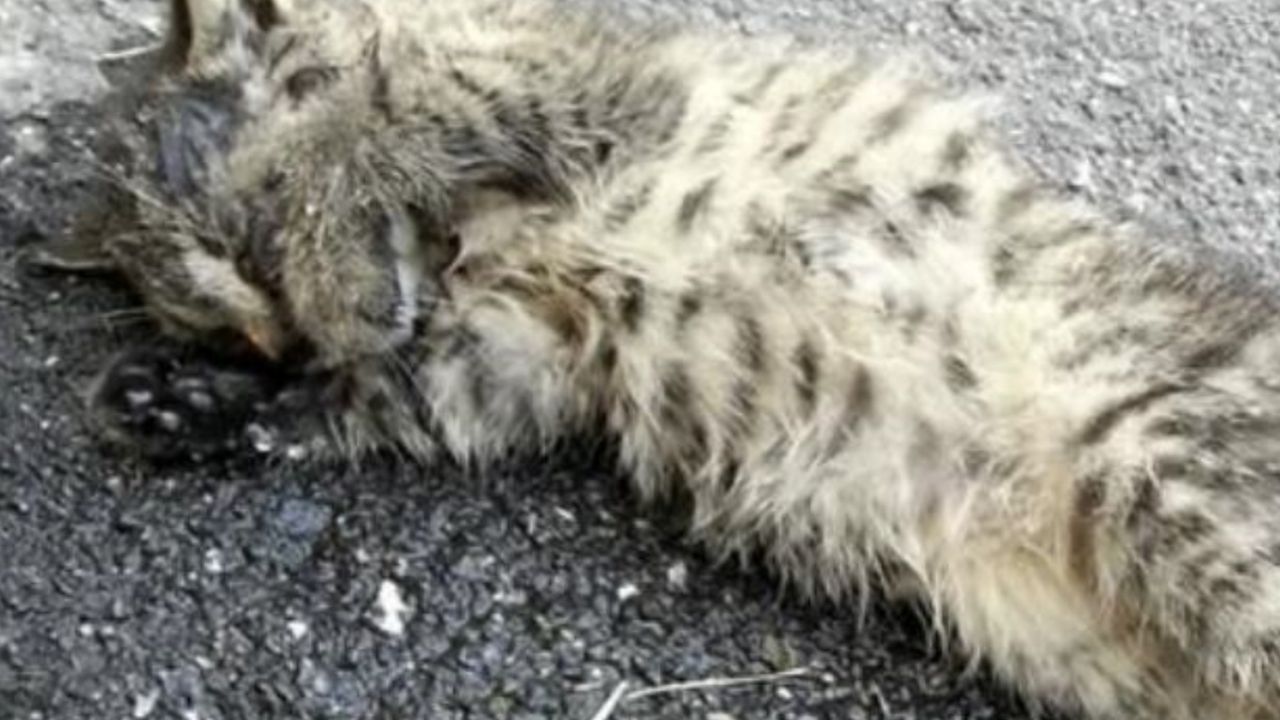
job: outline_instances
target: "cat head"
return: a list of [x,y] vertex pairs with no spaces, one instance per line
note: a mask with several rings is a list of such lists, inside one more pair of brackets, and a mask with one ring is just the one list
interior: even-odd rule
[[448,262],[452,237],[438,218],[449,216],[442,182],[431,164],[397,154],[391,125],[378,105],[386,83],[382,68],[383,24],[367,6],[353,0],[171,0],[168,36],[143,95],[149,123],[144,169],[121,179],[110,205],[118,222],[86,225],[41,253],[45,263],[68,269],[116,271],[126,277],[165,331],[202,340],[229,333],[247,341],[267,357],[279,357],[293,346],[306,345],[323,364],[338,364],[388,349],[410,337],[424,300],[432,298],[431,269]]

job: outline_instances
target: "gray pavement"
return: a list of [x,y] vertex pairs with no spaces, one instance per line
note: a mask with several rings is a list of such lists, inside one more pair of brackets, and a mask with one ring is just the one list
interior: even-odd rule
[[[106,455],[90,439],[79,413],[83,385],[111,352],[147,330],[109,316],[132,303],[122,292],[91,280],[35,274],[15,262],[21,249],[58,233],[67,209],[90,185],[83,150],[98,128],[94,103],[106,88],[92,61],[103,52],[152,41],[161,23],[154,0],[0,0],[0,719],[590,718],[619,681],[637,687],[806,666],[816,669],[813,679],[727,690],[670,694],[621,705],[614,718],[764,719],[769,718],[1025,718],[1029,714],[997,687],[933,646],[908,608],[875,606],[862,628],[848,609],[801,604],[752,569],[714,568],[683,542],[671,510],[638,508],[617,479],[582,452],[473,475],[384,464],[352,469],[243,463],[153,467]],[[1140,216],[1163,240],[1201,242],[1267,268],[1280,268],[1280,87],[1280,0],[990,0],[599,0],[639,14],[674,15],[753,33],[784,29],[852,47],[925,47],[961,84],[991,87],[1007,99],[1009,132],[1031,162],[1062,184],[1122,214]]]

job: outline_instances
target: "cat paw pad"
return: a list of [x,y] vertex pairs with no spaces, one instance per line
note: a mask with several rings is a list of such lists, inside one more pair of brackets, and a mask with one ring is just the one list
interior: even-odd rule
[[246,368],[216,366],[205,361],[183,357],[180,353],[147,349],[127,352],[111,363],[95,385],[90,400],[95,418],[109,440],[152,457],[199,456],[233,448],[243,437],[245,427],[257,410],[267,402],[271,391],[269,379]]

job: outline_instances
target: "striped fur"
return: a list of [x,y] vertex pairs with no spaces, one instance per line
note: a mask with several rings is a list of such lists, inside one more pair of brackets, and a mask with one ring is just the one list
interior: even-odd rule
[[[1270,291],[1209,258],[1180,256],[1042,188],[988,136],[979,98],[945,92],[909,59],[876,63],[786,42],[630,28],[533,0],[384,0],[366,3],[175,1],[177,35],[159,85],[176,118],[209,101],[229,122],[168,129],[208,173],[169,173],[157,191],[194,199],[161,216],[142,202],[140,231],[108,241],[108,250],[170,326],[225,326],[250,336],[265,303],[274,309],[273,344],[305,343],[344,387],[345,404],[329,405],[336,446],[353,455],[392,446],[424,461],[443,453],[477,463],[604,431],[644,497],[684,493],[694,500],[693,532],[720,555],[762,552],[789,583],[844,600],[886,578],[905,579],[936,612],[939,628],[1034,700],[1099,718],[1266,718],[1280,713],[1280,337]],[[230,249],[212,260],[186,247],[137,267],[131,242],[174,243],[201,228]],[[200,282],[210,277],[218,320],[194,323],[183,300],[151,286]],[[253,268],[210,274],[239,256]],[[208,100],[204,88],[231,86],[223,100]]]

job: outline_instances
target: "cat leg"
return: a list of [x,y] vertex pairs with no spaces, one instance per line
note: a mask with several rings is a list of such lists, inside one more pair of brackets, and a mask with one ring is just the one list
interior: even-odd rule
[[955,544],[943,550],[933,588],[934,600],[944,621],[968,655],[987,664],[1001,680],[1011,685],[1033,704],[1080,713],[1091,720],[1189,720],[1212,717],[1187,714],[1180,699],[1170,695],[1165,683],[1154,681],[1148,649],[1112,629],[1084,589],[1076,584],[1050,557],[1025,545],[985,542]]
[[88,400],[94,427],[113,445],[145,457],[164,460],[201,459],[223,455],[283,456],[291,459],[340,457],[351,459],[413,437],[424,444],[411,430],[421,426],[417,418],[400,417],[414,408],[414,396],[389,385],[387,376],[372,367],[376,362],[329,371],[291,373],[266,363],[216,356],[172,344],[160,343],[127,350],[116,357],[92,384]]
[[[1130,413],[1108,420],[1106,428],[1083,439],[1085,468],[1075,492],[1072,554],[1077,573],[1091,586],[1104,604],[1123,608],[1191,664],[1195,681],[1208,697],[1233,698],[1219,702],[1257,708],[1257,717],[1280,716],[1280,402],[1242,368],[1140,405],[1129,403]],[[1234,716],[1217,706],[1202,711],[1202,717],[1252,717],[1236,709]]]
[[92,423],[112,444],[147,457],[166,459],[207,456],[232,451],[246,438],[245,429],[257,412],[269,404],[277,391],[281,380],[260,366],[208,360],[187,349],[168,344],[155,344],[130,349],[116,356],[91,386],[88,399]]

